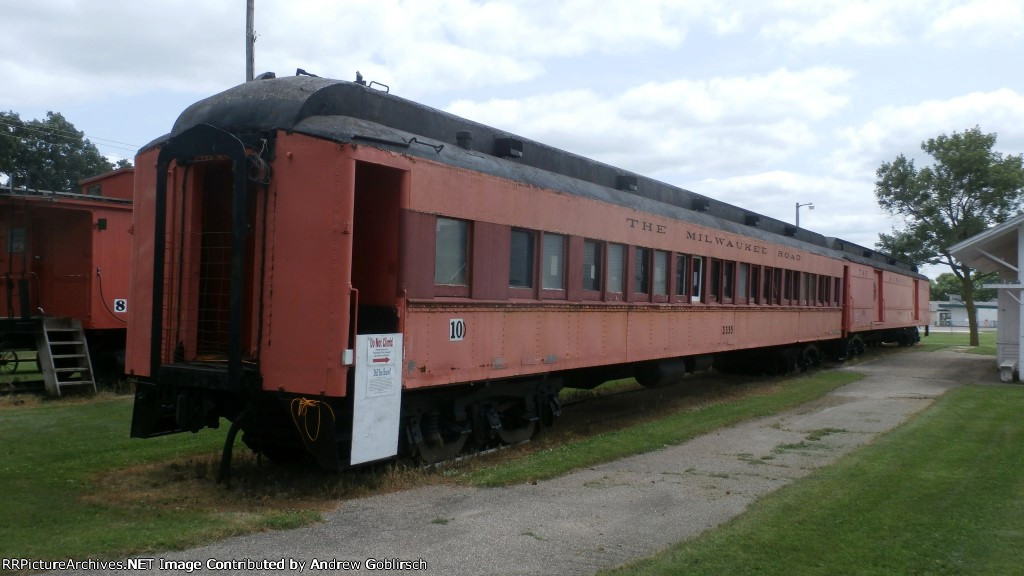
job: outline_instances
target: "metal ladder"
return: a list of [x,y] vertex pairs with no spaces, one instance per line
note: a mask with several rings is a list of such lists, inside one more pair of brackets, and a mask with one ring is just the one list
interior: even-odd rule
[[95,394],[96,386],[84,332],[79,319],[45,317],[43,321],[43,329],[37,338],[38,360],[39,367],[43,375],[47,393],[52,396],[60,396],[63,387],[80,386],[90,386]]

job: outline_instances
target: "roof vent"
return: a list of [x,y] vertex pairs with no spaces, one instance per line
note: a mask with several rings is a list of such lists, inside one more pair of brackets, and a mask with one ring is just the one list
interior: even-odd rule
[[757,227],[760,225],[760,216],[753,214],[745,214],[745,225]]
[[637,191],[638,187],[638,178],[633,175],[618,175],[616,179],[616,185],[617,189],[625,191]]
[[796,226],[790,225],[784,225],[784,231],[785,235],[791,237],[795,237],[798,229]]
[[500,137],[495,139],[495,150],[494,154],[499,157],[510,158],[521,158],[523,155],[523,144],[522,140],[509,137]]
[[698,197],[693,199],[691,209],[695,211],[706,212],[710,210],[710,200],[706,198]]
[[456,141],[458,146],[464,149],[468,150],[472,150],[473,138],[471,132],[466,130],[461,130],[456,133]]
[[868,249],[864,249],[862,252],[862,256],[866,258],[870,258],[873,254],[873,251]]
[[895,258],[890,257],[890,258],[887,259],[888,264],[891,265],[896,265],[897,261]]

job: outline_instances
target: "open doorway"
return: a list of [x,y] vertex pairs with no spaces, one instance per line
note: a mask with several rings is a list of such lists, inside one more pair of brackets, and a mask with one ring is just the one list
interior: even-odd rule
[[352,285],[358,292],[358,308],[356,312],[356,334],[374,334],[395,333],[399,331],[398,312],[399,212],[401,195],[408,172],[366,162],[356,162],[353,236]]

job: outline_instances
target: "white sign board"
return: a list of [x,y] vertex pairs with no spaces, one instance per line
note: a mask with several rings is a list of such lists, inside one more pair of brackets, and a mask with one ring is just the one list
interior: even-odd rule
[[380,334],[376,335],[360,335],[356,337],[354,406],[351,452],[351,465],[388,458],[397,455],[401,405],[401,374],[403,343],[402,334]]

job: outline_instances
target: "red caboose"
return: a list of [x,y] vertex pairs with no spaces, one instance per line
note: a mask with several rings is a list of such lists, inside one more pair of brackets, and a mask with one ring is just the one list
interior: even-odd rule
[[17,189],[0,191],[0,328],[0,340],[6,361],[3,366],[7,372],[14,372],[19,350],[36,350],[48,393],[59,396],[62,386],[87,386],[95,389],[95,373],[120,374],[127,320],[132,214],[133,168],[125,168],[81,182],[81,193],[52,192]]

